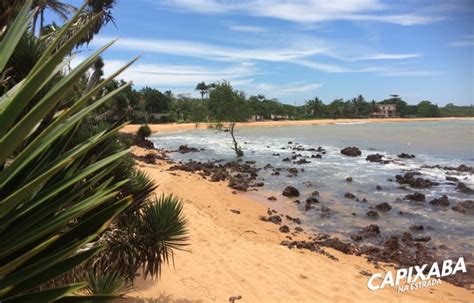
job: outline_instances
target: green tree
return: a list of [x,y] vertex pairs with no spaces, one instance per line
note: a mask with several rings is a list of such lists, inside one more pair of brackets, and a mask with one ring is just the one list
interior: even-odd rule
[[228,122],[228,129],[231,135],[237,156],[242,156],[243,152],[237,142],[234,134],[236,122],[246,121],[248,117],[248,109],[244,93],[243,92],[234,90],[230,83],[226,81],[216,83],[209,93],[209,111],[213,119],[218,122]]
[[204,99],[204,96],[207,94],[210,87],[203,81],[203,82],[198,83],[195,88],[195,91],[199,91],[201,95],[201,99]]
[[426,101],[421,101],[417,106],[417,110],[416,112],[418,117],[438,117],[439,115],[439,110],[438,106],[434,104],[429,101],[425,100]]

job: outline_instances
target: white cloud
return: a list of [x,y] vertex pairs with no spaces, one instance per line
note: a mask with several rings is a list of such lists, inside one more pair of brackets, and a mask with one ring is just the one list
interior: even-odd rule
[[422,57],[422,55],[417,53],[413,54],[393,54],[382,53],[378,54],[375,54],[370,56],[353,59],[356,60],[401,60],[406,59],[417,58]]
[[314,91],[321,87],[324,84],[320,83],[296,82],[283,85],[274,84],[263,82],[256,82],[252,79],[248,79],[239,83],[239,81],[232,81],[232,85],[238,88],[244,89],[248,94],[264,94],[270,97],[274,97],[278,98],[298,95]]
[[398,70],[393,70],[391,71],[390,70],[383,72],[379,73],[379,75],[384,76],[405,77],[415,77],[432,76],[436,76],[441,75],[441,72],[437,71],[421,70],[402,70],[396,71]]
[[230,30],[238,32],[253,33],[262,33],[266,31],[264,28],[256,26],[244,25],[232,25],[228,27]]
[[450,46],[457,47],[463,47],[470,46],[474,46],[474,35],[465,35],[462,40],[455,41],[450,43]]
[[283,0],[245,0],[239,1],[217,0],[169,0],[164,3],[169,6],[190,11],[202,13],[239,13],[256,16],[275,18],[298,23],[311,23],[328,21],[343,20],[373,21],[380,22],[393,23],[403,25],[428,24],[440,20],[440,17],[425,14],[421,15],[412,13],[392,14],[388,12],[391,7],[383,3],[379,0],[344,0],[340,1],[312,0],[289,1]]
[[[256,70],[252,67],[245,66],[238,64],[220,68],[212,68],[203,66],[189,65],[169,65],[159,64],[137,63],[126,70],[119,76],[140,86],[173,87],[177,86],[180,87],[186,86],[193,87],[200,81],[211,82],[226,80],[236,80],[256,74]],[[109,75],[125,64],[125,61],[117,60],[105,60],[104,74]]]

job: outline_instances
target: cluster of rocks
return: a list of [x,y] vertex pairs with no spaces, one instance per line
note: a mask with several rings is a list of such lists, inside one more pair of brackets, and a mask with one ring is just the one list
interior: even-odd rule
[[163,153],[159,154],[155,153],[147,153],[147,154],[140,156],[133,154],[132,153],[133,158],[139,161],[144,162],[148,164],[156,164],[156,161],[159,160],[168,160],[167,156]]
[[428,188],[434,186],[439,185],[439,183],[431,181],[432,180],[421,178],[423,177],[416,177],[416,175],[421,175],[421,173],[417,172],[408,172],[403,175],[396,175],[396,181],[401,184],[406,184],[414,188]]
[[402,153],[397,155],[399,158],[406,159],[410,159],[415,158],[415,155],[406,153]]
[[218,161],[212,162],[203,162],[191,160],[191,161],[183,163],[181,162],[169,168],[169,171],[180,170],[199,174],[202,178],[210,180],[212,182],[228,181],[228,186],[233,189],[241,191],[246,191],[250,188],[262,187],[265,183],[256,181],[259,169],[255,167],[255,161],[247,161],[243,163],[240,161],[235,161],[227,162],[223,164]]
[[192,147],[187,146],[189,145],[180,145],[177,151],[178,152],[182,154],[184,154],[192,152],[199,152],[199,149]]
[[422,167],[420,168],[439,169],[450,171],[465,172],[470,173],[474,173],[474,167],[467,166],[467,165],[462,164],[457,167],[444,166],[436,165],[431,166],[427,165],[420,166]]
[[452,207],[452,210],[465,214],[472,215],[474,215],[474,201],[470,200],[466,200],[460,202],[455,206]]

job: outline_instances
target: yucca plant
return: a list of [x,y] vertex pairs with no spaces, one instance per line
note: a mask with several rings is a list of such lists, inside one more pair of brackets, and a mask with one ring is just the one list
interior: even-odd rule
[[[75,100],[66,109],[57,107],[77,81],[112,43],[107,44],[57,81],[51,82],[64,68],[64,59],[91,28],[98,16],[71,32],[71,28],[81,13],[82,9],[66,24],[46,48],[41,57],[26,77],[0,97],[0,302],[47,302],[60,300],[71,301],[81,301],[71,297],[86,286],[85,281],[46,289],[40,287],[44,283],[69,271],[98,253],[104,248],[95,242],[112,220],[130,205],[133,197],[120,195],[120,189],[130,181],[120,176],[109,177],[128,151],[124,150],[107,155],[98,153],[95,148],[113,137],[121,126],[106,129],[82,140],[74,140],[83,119],[96,109],[126,88],[127,84],[103,96],[96,97],[106,84],[131,64],[134,60]],[[0,41],[0,75],[4,72],[7,62],[31,21],[34,14],[30,9],[32,0],[26,2]],[[52,110],[56,110],[49,124],[37,129]],[[36,93],[47,87],[47,92],[38,97]]]
[[183,250],[188,243],[188,232],[186,226],[186,221],[182,213],[182,204],[180,199],[172,195],[162,195],[158,198],[156,197],[128,216],[128,220],[118,222],[126,222],[126,224],[119,224],[118,228],[110,230],[104,235],[103,239],[106,243],[107,249],[101,252],[96,264],[101,268],[120,272],[127,276],[129,280],[133,280],[140,268],[144,269],[145,277],[149,274],[152,278],[156,278],[160,276],[162,266],[173,260],[174,250]]
[[101,272],[103,271],[89,271],[84,275],[84,279],[87,283],[87,287],[85,289],[86,293],[93,295],[105,295],[122,296],[126,294],[131,291],[133,287],[129,280],[124,276],[117,272],[111,271]]

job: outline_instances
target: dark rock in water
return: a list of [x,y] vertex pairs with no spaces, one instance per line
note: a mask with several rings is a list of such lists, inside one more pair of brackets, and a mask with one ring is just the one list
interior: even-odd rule
[[272,164],[268,163],[262,168],[266,169],[273,168]]
[[287,157],[282,160],[284,162],[290,162],[291,160]]
[[448,199],[447,195],[443,195],[441,198],[437,198],[430,201],[428,202],[431,204],[435,206],[442,207],[447,207],[451,204],[450,203]]
[[406,200],[416,201],[420,202],[424,202],[425,200],[425,195],[421,193],[417,192],[414,192],[416,193],[406,195],[404,198]]
[[360,241],[364,239],[364,238],[368,238],[375,237],[380,235],[380,230],[378,226],[379,225],[372,224],[364,228],[360,231],[356,233],[351,235],[350,238],[355,241]]
[[341,153],[342,154],[347,156],[356,157],[361,155],[361,150],[356,147],[348,147],[344,148],[340,151]]
[[351,199],[355,199],[356,198],[355,195],[349,192],[348,192],[343,196],[346,198]]
[[376,188],[376,190],[380,191],[381,189],[382,191],[382,187],[379,185],[377,185]]
[[288,142],[286,143],[290,145],[294,143],[292,141],[288,141]]
[[317,155],[311,155],[311,158],[315,158],[319,159],[323,157],[319,154],[315,154]]
[[428,242],[432,239],[431,238],[430,236],[425,236],[421,237],[415,238],[413,240],[417,242]]
[[306,200],[306,204],[314,204],[319,203],[319,200],[317,198],[313,197],[308,197]]
[[379,214],[375,211],[369,211],[365,214],[369,217],[375,219],[379,218]]
[[459,182],[456,188],[460,191],[466,194],[474,194],[474,190],[465,185],[464,183],[460,182]]
[[348,182],[352,182],[353,180],[354,179],[350,176],[346,178],[347,183]]
[[449,176],[446,176],[446,180],[448,181],[457,182],[460,180],[458,178]]
[[330,208],[325,206],[322,206],[321,208],[321,212],[324,213],[329,213],[330,212]]
[[390,204],[386,202],[382,202],[384,203],[377,204],[375,207],[378,211],[385,212],[389,212],[392,208]]
[[474,215],[474,201],[468,200],[464,200],[466,201],[459,202],[456,206],[452,207],[452,210],[462,213],[470,215]]
[[367,161],[380,163],[384,160],[383,159],[384,156],[377,153],[378,154],[372,154],[367,156],[366,159]]
[[301,194],[300,193],[295,187],[291,186],[287,186],[282,193],[283,196],[290,197],[297,197]]
[[412,154],[402,153],[396,156],[400,157],[399,158],[409,159],[411,158],[415,158],[415,155]]
[[288,172],[295,175],[298,174],[298,169],[296,168],[292,168],[294,167],[290,168],[289,167]]
[[317,242],[320,246],[329,247],[330,247],[337,250],[342,252],[345,254],[352,254],[354,251],[354,247],[349,243],[342,242],[339,238],[335,237],[336,238],[331,238],[323,240],[324,241]]
[[180,147],[179,145],[178,152],[184,154],[191,152],[196,152],[200,151],[198,149],[193,147],[189,147],[186,145],[181,145]]
[[272,156],[280,156],[280,154],[278,153],[272,153]]
[[311,163],[311,162],[303,158],[304,159],[300,159],[296,161],[296,164],[304,164]]
[[284,233],[288,233],[290,230],[288,226],[286,225],[282,225],[279,229],[280,232]]
[[311,193],[311,196],[315,197],[313,196],[319,196],[319,191],[314,191]]
[[277,200],[277,198],[273,196],[271,196],[267,198],[268,200],[273,201]]
[[418,225],[414,224],[410,226],[409,229],[413,231],[422,231],[424,230],[424,226],[422,225]]
[[270,174],[273,175],[280,175],[280,172],[276,170],[275,170]]
[[307,211],[311,209],[312,208],[311,204],[305,204],[305,211]]
[[299,227],[295,227],[295,229],[294,227],[295,231],[299,232],[303,232],[303,228]]
[[435,182],[432,181],[428,179],[424,179],[420,177],[415,178],[415,175],[417,175],[420,173],[409,172],[411,173],[405,173],[405,175],[396,175],[396,181],[401,184],[407,184],[412,187],[415,188],[427,188],[431,187],[435,185],[439,185],[439,183]]

